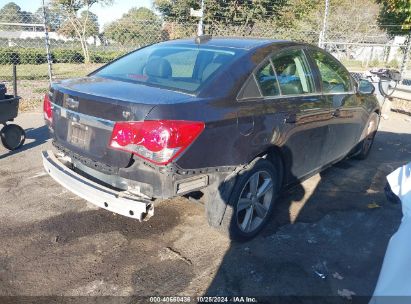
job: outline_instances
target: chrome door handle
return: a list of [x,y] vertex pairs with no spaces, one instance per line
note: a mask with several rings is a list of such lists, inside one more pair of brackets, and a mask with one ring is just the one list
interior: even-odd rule
[[289,114],[285,117],[284,122],[287,123],[296,123],[297,121],[297,115],[294,113],[290,114]]

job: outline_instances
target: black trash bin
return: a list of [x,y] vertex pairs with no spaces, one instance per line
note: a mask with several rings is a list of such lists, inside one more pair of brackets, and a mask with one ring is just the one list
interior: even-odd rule
[[1,141],[5,148],[11,150],[15,150],[19,148],[24,144],[25,138],[25,131],[19,126],[15,124],[6,124],[11,121],[12,121],[17,117],[19,105],[20,97],[6,94],[7,90],[4,84],[0,84],[0,125],[4,125],[0,130],[0,137]]

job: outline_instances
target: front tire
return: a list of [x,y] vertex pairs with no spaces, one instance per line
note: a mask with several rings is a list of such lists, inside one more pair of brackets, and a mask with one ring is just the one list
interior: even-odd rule
[[362,160],[366,159],[368,156],[374,141],[375,136],[378,128],[380,116],[376,113],[372,113],[369,121],[367,126],[364,131],[363,137],[364,139],[359,143],[358,148],[358,152],[355,156],[356,159]]
[[279,190],[280,183],[275,166],[270,161],[260,158],[252,162],[247,168],[240,172],[238,178],[231,194],[230,199],[222,223],[222,230],[228,233],[231,239],[239,241],[245,241],[250,239],[257,235],[264,227],[267,223],[272,213],[273,209]]

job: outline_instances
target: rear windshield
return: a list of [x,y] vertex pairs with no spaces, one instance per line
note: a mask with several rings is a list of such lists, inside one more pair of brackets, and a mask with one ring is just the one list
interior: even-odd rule
[[101,77],[147,84],[179,91],[194,92],[198,90],[201,86],[224,66],[228,64],[237,56],[239,51],[229,49],[209,48],[201,46],[179,46],[153,45],[136,51],[127,55],[99,70],[95,75]]

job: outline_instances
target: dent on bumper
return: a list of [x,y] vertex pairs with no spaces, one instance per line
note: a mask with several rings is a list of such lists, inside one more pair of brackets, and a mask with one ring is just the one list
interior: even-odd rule
[[67,167],[56,157],[52,151],[42,151],[43,165],[47,173],[56,181],[65,188],[82,198],[99,207],[124,216],[137,219],[141,221],[150,218],[154,212],[153,206],[150,201],[141,200],[124,194],[120,191],[116,191],[85,178]]

